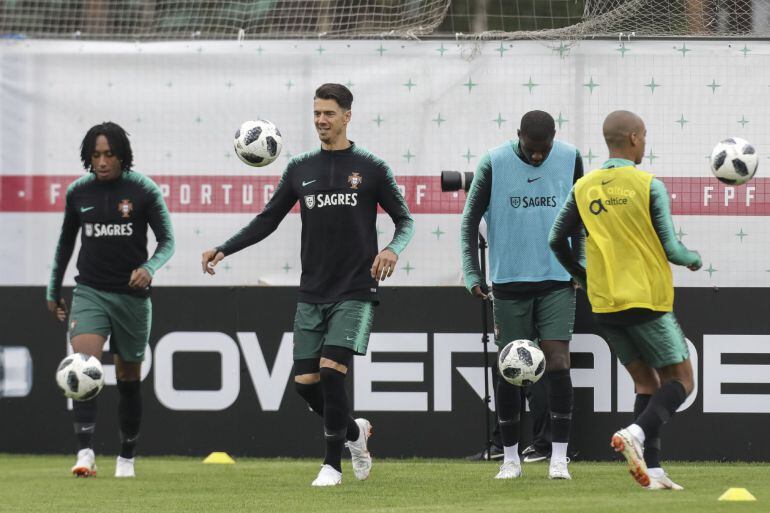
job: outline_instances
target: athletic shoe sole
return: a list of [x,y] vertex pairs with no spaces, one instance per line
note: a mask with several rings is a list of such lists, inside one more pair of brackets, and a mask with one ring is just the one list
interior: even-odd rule
[[87,467],[74,467],[72,470],[72,474],[76,477],[81,477],[85,478],[90,477],[95,477],[97,473],[96,469],[91,469]]
[[627,460],[629,472],[635,481],[637,481],[641,486],[646,487],[650,485],[650,478],[647,472],[646,465],[636,452],[632,443],[619,433],[615,433],[611,440],[611,446],[616,452],[620,452]]

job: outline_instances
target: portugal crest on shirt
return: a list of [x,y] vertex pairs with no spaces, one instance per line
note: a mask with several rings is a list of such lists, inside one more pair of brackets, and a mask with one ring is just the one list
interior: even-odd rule
[[133,209],[133,206],[131,201],[127,199],[123,199],[118,206],[118,211],[121,213],[123,218],[129,218],[131,213]]
[[359,173],[355,172],[353,172],[348,178],[347,180],[350,185],[352,189],[358,189],[358,187],[362,182],[362,178]]

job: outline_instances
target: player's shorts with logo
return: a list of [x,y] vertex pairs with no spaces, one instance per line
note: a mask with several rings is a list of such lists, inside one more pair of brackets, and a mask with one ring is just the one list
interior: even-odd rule
[[150,298],[138,297],[122,293],[103,291],[79,284],[74,288],[71,312],[69,316],[69,339],[82,334],[95,334],[110,338],[110,349],[126,362],[141,362],[144,358],[145,349],[148,343],[152,318],[152,304]]
[[359,355],[366,355],[374,314],[374,303],[370,301],[352,300],[339,301],[341,302],[317,304],[298,302],[294,323],[294,350],[293,354],[295,360],[317,358],[321,356],[322,346],[327,345],[346,347]]
[[680,363],[689,358],[689,352],[684,334],[672,312],[658,313],[651,312],[649,318],[641,322],[627,323],[608,322],[610,318],[601,314],[595,316],[601,333],[614,351],[621,363],[625,365],[635,360],[640,360],[655,368],[660,368]]
[[567,341],[571,340],[574,327],[575,309],[575,289],[570,286],[557,289],[538,296],[519,299],[494,299],[493,308],[495,327],[495,343],[500,349],[513,340],[525,339],[537,342],[541,340],[556,340]]

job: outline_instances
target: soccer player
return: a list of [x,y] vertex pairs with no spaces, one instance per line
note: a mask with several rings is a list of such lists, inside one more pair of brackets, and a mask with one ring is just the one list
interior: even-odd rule
[[[384,161],[348,139],[346,130],[351,118],[352,93],[344,85],[327,83],[316,89],[313,107],[315,128],[321,143],[320,148],[297,156],[290,161],[271,198],[261,213],[226,242],[202,254],[203,273],[214,274],[214,268],[223,258],[259,242],[274,231],[296,202],[300,201],[302,226],[301,253],[302,270],[294,326],[294,370],[296,390],[314,412],[323,417],[326,452],[323,464],[312,486],[334,486],[342,483],[341,456],[344,444],[350,449],[355,477],[362,480],[369,476],[372,464],[367,445],[372,426],[367,419],[352,419],[344,386],[346,375],[354,356],[366,354],[377,296],[377,283],[392,275],[399,255],[413,235],[413,221],[391,171]],[[389,214],[395,225],[395,233],[391,242],[378,254],[376,221],[378,203]]]
[[[495,342],[500,350],[513,339],[537,340],[545,354],[547,363],[544,380],[548,380],[552,436],[549,479],[571,479],[568,469],[567,449],[570,431],[573,391],[570,373],[569,343],[573,331],[575,308],[575,290],[568,273],[555,259],[548,246],[548,235],[561,205],[566,199],[572,185],[583,173],[582,159],[577,149],[566,142],[555,140],[555,122],[548,113],[536,110],[527,113],[522,117],[517,140],[510,140],[489,151],[479,163],[464,209],[461,227],[462,261],[466,287],[474,295],[484,300],[488,298],[485,276],[481,276],[476,248],[480,219],[485,216],[488,228],[490,272],[494,296]],[[497,479],[512,479],[522,475],[518,447],[520,436],[521,390],[503,379],[498,379],[495,391],[497,416],[502,435],[504,456]],[[582,236],[576,234],[571,245],[578,255],[582,252]]]
[[[110,348],[113,353],[119,394],[118,412],[122,447],[116,463],[115,477],[134,477],[134,456],[142,415],[140,384],[140,368],[148,342],[152,317],[150,294],[153,275],[174,253],[174,242],[172,224],[159,188],[152,180],[132,170],[133,154],[126,132],[118,124],[107,122],[92,127],[86,134],[81,144],[81,160],[88,173],[71,184],[67,190],[63,225],[56,250],[47,292],[47,307],[63,323],[68,316],[68,307],[61,295],[62,280],[73,251],[79,229],[81,245],[77,263],[78,274],[69,317],[69,338],[74,351],[101,358],[105,342],[110,336]],[[73,401],[74,426],[79,446],[76,463],[72,469],[74,475],[84,477],[97,475],[92,440],[96,425],[97,400]],[[147,228],[149,224],[158,242],[156,253],[147,261]]]
[[[590,173],[576,183],[552,230],[550,244],[558,259],[586,291],[600,330],[634,380],[636,394],[634,423],[612,435],[611,445],[627,459],[630,472],[637,482],[650,489],[683,489],[667,476],[660,464],[660,428],[676,411],[693,389],[693,375],[685,337],[672,311],[674,295],[672,275],[669,262],[696,270],[701,267],[701,259],[697,252],[688,250],[675,236],[667,190],[662,182],[635,167],[642,159],[645,149],[646,129],[642,119],[629,111],[614,111],[605,119],[603,126],[604,137],[609,150],[609,159],[600,169]],[[565,239],[584,227],[587,234],[585,267],[571,255]]]

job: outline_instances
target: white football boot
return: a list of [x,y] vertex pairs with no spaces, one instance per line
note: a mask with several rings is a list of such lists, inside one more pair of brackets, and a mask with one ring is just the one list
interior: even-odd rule
[[134,466],[135,458],[125,458],[118,456],[116,461],[115,476],[117,478],[124,478],[128,477],[131,478],[135,477],[135,473]]
[[359,418],[354,420],[359,427],[360,433],[358,439],[354,441],[347,441],[346,445],[351,453],[352,465],[356,479],[361,480],[366,480],[369,476],[372,466],[372,459],[368,449],[367,443],[372,434],[372,425],[367,419]]
[[561,460],[555,460],[552,458],[550,462],[549,468],[549,472],[548,477],[553,480],[572,480],[571,476],[568,470],[569,459]]
[[76,464],[71,468],[71,473],[77,477],[96,477],[97,469],[95,462],[95,452],[90,448],[86,448],[78,451],[77,455]]
[[317,487],[336,486],[342,484],[342,473],[333,468],[332,466],[325,464],[321,468],[317,477],[312,483],[312,486]]
[[650,477],[648,474],[646,465],[643,458],[643,451],[642,444],[633,435],[628,429],[625,428],[618,431],[612,436],[611,445],[616,452],[620,452],[627,459],[629,473],[641,486],[646,487],[650,485]]
[[513,461],[504,461],[500,468],[498,473],[495,477],[495,479],[514,479],[519,477],[522,475],[521,464]]
[[663,469],[648,469],[648,474],[650,478],[650,484],[645,488],[648,490],[672,490],[679,491],[684,489],[683,487],[672,481]]

